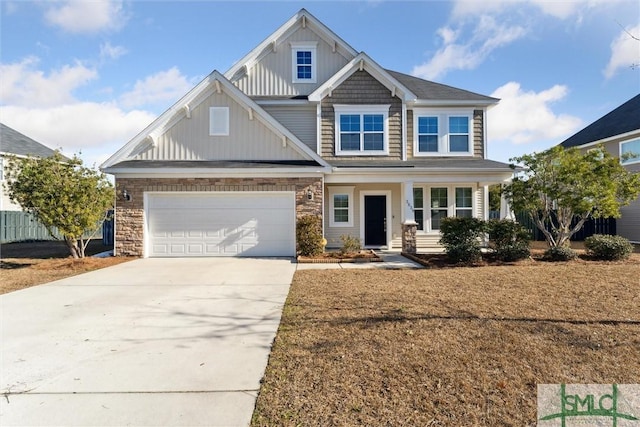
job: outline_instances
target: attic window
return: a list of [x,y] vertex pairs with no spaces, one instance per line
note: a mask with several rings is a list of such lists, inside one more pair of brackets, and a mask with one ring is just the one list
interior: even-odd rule
[[293,83],[316,83],[316,61],[317,63],[316,52],[317,44],[305,42],[306,43],[292,43],[292,79]]
[[209,136],[229,136],[229,107],[210,107],[209,112],[210,119],[210,123]]

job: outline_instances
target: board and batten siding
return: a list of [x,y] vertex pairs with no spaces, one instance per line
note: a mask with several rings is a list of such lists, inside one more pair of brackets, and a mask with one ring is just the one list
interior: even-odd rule
[[[292,148],[290,142],[283,148],[282,137],[274,132],[258,119],[255,112],[252,121],[247,110],[223,92],[219,93],[214,92],[191,111],[191,119],[184,116],[161,135],[157,136],[155,147],[151,147],[137,155],[134,159],[141,160],[302,160],[302,156]],[[229,136],[209,136],[209,107],[229,107]]]
[[317,112],[315,105],[303,106],[265,106],[262,107],[272,116],[296,136],[306,145],[315,152],[317,151],[317,122],[316,118]]
[[[289,96],[308,95],[342,68],[352,59],[351,55],[339,48],[334,52],[332,47],[313,31],[309,27],[305,28],[300,28],[283,41],[278,43],[274,53],[272,44],[266,47],[265,51],[260,55],[261,59],[250,67],[247,74],[237,79],[231,79],[237,87],[249,96]],[[305,42],[316,43],[316,83],[293,83],[292,49],[291,43]]]
[[359,159],[379,159],[381,156],[368,156],[364,155],[356,156],[335,156],[335,113],[334,104],[359,105],[391,105],[388,117],[389,154],[383,158],[397,160],[402,160],[402,102],[397,96],[393,97],[390,90],[365,71],[356,71],[328,96],[321,101],[322,127],[322,157],[329,159],[334,158],[346,159],[350,158]]

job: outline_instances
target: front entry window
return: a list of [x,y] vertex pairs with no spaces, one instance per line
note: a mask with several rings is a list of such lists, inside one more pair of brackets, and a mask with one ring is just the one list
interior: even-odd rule
[[439,230],[442,218],[447,217],[448,211],[448,190],[445,186],[440,188],[431,188],[430,196],[431,218],[431,230]]
[[414,219],[418,224],[417,229],[421,231],[425,231],[424,224],[424,193],[423,188],[413,188],[414,206]]

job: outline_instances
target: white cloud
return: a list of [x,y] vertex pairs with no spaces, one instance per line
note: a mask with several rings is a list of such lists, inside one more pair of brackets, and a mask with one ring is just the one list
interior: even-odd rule
[[128,53],[127,49],[122,46],[112,46],[110,42],[107,42],[100,45],[100,58],[102,61],[109,60],[114,60]]
[[527,31],[524,27],[517,25],[499,24],[492,16],[484,15],[476,21],[470,37],[466,41],[458,43],[462,29],[453,29],[449,27],[440,28],[437,33],[442,39],[443,45],[429,61],[413,68],[412,74],[426,79],[437,79],[451,70],[474,69],[488,57],[495,49],[509,44],[525,35]]
[[518,82],[509,82],[494,91],[491,96],[501,99],[500,103],[488,111],[488,130],[491,140],[501,140],[516,144],[525,144],[538,142],[542,140],[554,140],[558,143],[576,131],[583,124],[580,118],[564,114],[557,114],[552,111],[551,104],[564,98],[568,92],[567,86],[556,85],[548,89],[538,92],[523,90]]
[[26,58],[19,62],[8,64],[0,64],[0,73],[3,77],[0,81],[0,97],[4,105],[30,106],[35,105],[42,107],[54,106],[75,101],[72,92],[79,87],[85,85],[99,76],[95,69],[89,68],[78,62],[73,65],[66,65],[59,69],[53,70],[47,75],[42,71],[36,68],[39,62],[38,58],[33,56]]
[[120,29],[125,23],[127,19],[123,9],[123,4],[122,0],[63,0],[52,4],[45,13],[45,20],[52,25],[59,27],[65,31],[73,33],[92,33],[104,30]]
[[130,108],[138,106],[159,104],[165,107],[167,103],[172,104],[191,89],[193,85],[188,80],[180,71],[176,66],[168,70],[159,72],[149,76],[142,80],[136,81],[133,90],[121,96],[120,100],[123,106]]
[[[124,111],[112,103],[77,102],[77,103],[48,108],[33,108],[18,106],[6,106],[0,107],[0,114],[5,124],[52,148],[61,148],[65,154],[70,155],[82,151],[85,164],[90,165],[94,163],[99,164],[120,148],[133,137],[155,119],[156,115],[143,110]],[[86,153],[91,153],[91,158],[87,158]]]
[[601,4],[610,3],[616,0],[567,0],[563,1],[553,0],[493,0],[489,1],[467,0],[459,0],[455,2],[452,13],[454,17],[460,17],[472,15],[493,14],[501,13],[513,9],[520,9],[530,5],[538,9],[545,14],[560,19],[566,19],[571,17],[575,17],[579,19],[580,13],[583,9],[592,7]]
[[640,25],[636,25],[635,27],[626,29],[620,32],[618,36],[611,44],[611,57],[604,71],[604,75],[608,79],[614,76],[619,69],[627,68],[640,62],[640,40],[636,39],[640,37]]

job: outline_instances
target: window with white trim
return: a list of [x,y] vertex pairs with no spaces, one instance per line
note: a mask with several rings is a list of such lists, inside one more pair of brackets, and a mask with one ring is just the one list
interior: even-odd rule
[[353,187],[330,187],[329,189],[330,227],[353,227]]
[[210,107],[209,112],[210,119],[209,136],[229,136],[229,107]]
[[441,111],[430,109],[414,109],[414,156],[442,156],[473,155],[473,112],[465,110],[449,110]]
[[636,139],[629,141],[621,142],[620,147],[620,158],[621,164],[625,165],[632,164],[640,162],[640,139]]
[[334,105],[335,114],[336,142],[336,155],[388,155],[388,116],[390,105]]
[[302,42],[304,43],[292,43],[292,79],[293,83],[316,83],[316,55],[317,43]]
[[431,187],[427,186],[417,186],[413,188],[414,201],[413,199],[414,220],[418,223],[417,230],[422,232],[439,231],[442,219],[446,217],[473,217],[473,203],[474,187],[438,186]]

